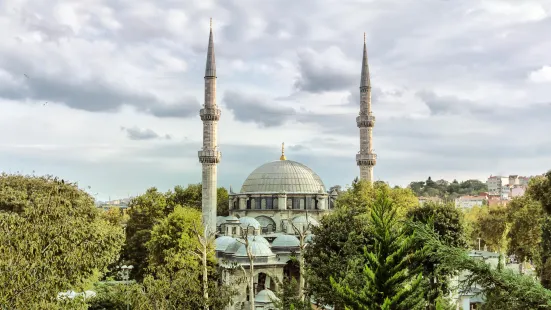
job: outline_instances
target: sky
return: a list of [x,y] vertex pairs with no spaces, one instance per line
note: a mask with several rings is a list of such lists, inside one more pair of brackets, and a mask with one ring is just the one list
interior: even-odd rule
[[217,102],[222,111],[218,136],[222,159],[218,171],[219,185],[238,191],[249,173],[261,164],[279,159],[281,143],[285,141],[287,158],[306,164],[319,174],[326,186],[349,184],[360,173],[354,158],[359,149],[359,131],[354,120],[359,111],[359,90],[363,37],[366,32],[372,87],[372,108],[377,120],[373,133],[373,145],[379,159],[373,173],[376,179],[403,186],[414,180],[437,179],[485,179],[492,174],[536,175],[551,168],[551,0],[264,0],[215,1],[211,0],[1,0],[0,9],[0,170],[10,173],[53,175],[76,182],[100,200],[137,195],[153,185],[162,190],[201,181],[201,166],[197,157],[203,134],[198,110],[203,103],[204,75],[209,25],[212,16],[217,70]]

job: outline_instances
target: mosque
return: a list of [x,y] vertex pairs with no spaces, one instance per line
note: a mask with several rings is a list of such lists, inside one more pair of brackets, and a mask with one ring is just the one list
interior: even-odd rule
[[[217,126],[221,113],[216,103],[216,69],[212,25],[211,21],[205,75],[205,102],[199,114],[203,123],[203,147],[198,153],[199,160],[202,165],[202,205],[203,223],[208,234],[217,236],[215,243],[216,256],[223,271],[223,281],[238,288],[238,293],[227,308],[229,310],[249,309],[249,289],[247,281],[237,281],[245,276],[241,270],[248,271],[252,260],[254,271],[254,296],[255,309],[274,310],[273,301],[277,299],[274,293],[285,278],[300,279],[300,269],[294,258],[299,257],[302,249],[315,240],[315,236],[310,233],[311,227],[317,225],[322,216],[333,209],[338,194],[334,191],[329,193],[320,177],[311,169],[304,164],[287,159],[283,144],[280,159],[262,165],[251,172],[237,194],[230,187],[229,200],[229,216],[216,216],[217,166],[222,157],[217,144]],[[365,39],[364,35],[363,57],[360,84],[360,113],[355,119],[360,132],[360,150],[356,155],[356,162],[360,169],[360,178],[369,181],[373,181],[373,169],[377,158],[372,149],[372,129],[375,123],[375,118],[371,112],[371,89]],[[235,266],[244,268],[235,272]]]

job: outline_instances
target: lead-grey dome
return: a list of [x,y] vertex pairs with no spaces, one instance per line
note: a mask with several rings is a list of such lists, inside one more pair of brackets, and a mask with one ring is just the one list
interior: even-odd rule
[[308,167],[300,163],[289,160],[279,160],[267,163],[255,169],[246,179],[241,189],[241,193],[279,193],[283,192],[290,193],[326,193],[325,187],[320,177],[312,170]]

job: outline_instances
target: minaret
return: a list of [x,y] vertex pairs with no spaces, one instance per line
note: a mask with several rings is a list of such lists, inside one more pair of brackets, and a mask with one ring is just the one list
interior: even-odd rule
[[217,189],[217,164],[220,162],[221,154],[218,150],[217,141],[217,127],[221,112],[218,108],[216,102],[216,71],[213,39],[212,24],[212,18],[210,24],[210,31],[206,64],[205,77],[205,86],[204,105],[200,112],[200,116],[203,123],[203,147],[198,153],[199,160],[202,165],[202,210],[203,224],[209,234],[214,234],[216,230]]
[[357,164],[360,168],[360,180],[366,180],[370,182],[374,182],[373,175],[373,168],[376,164],[377,157],[372,148],[372,130],[375,124],[375,118],[372,114],[371,109],[371,87],[369,69],[368,64],[366,42],[364,32],[364,40],[362,66],[360,88],[360,112],[356,119],[357,125],[360,131],[360,150],[356,157]]

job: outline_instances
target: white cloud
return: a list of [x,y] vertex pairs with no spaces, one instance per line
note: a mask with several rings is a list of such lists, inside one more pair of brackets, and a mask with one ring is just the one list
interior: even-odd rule
[[551,66],[544,66],[539,69],[531,72],[529,76],[529,78],[532,82],[539,83],[550,83],[551,81]]
[[[413,179],[482,177],[500,172],[532,175],[548,169],[551,139],[540,134],[548,130],[551,66],[546,65],[551,49],[549,38],[551,3],[541,0],[435,1],[370,0],[266,1],[259,7],[254,0],[223,2],[199,0],[187,1],[100,0],[90,1],[62,0],[5,0],[0,3],[0,57],[0,133],[0,159],[3,170],[49,173],[91,185],[100,196],[134,194],[154,185],[163,188],[200,181],[200,166],[196,157],[203,129],[197,112],[204,96],[203,79],[210,16],[213,17],[218,79],[218,103],[223,111],[218,134],[224,158],[219,170],[221,185],[239,188],[246,175],[262,162],[277,159],[281,141],[290,146],[287,155],[315,168],[327,185],[348,184],[357,174],[354,157],[359,147],[355,118],[358,109],[362,35],[366,31],[373,87],[373,110],[377,119],[373,142],[380,159],[375,169],[375,177],[402,185]],[[224,101],[225,94],[233,94],[233,101]]]

